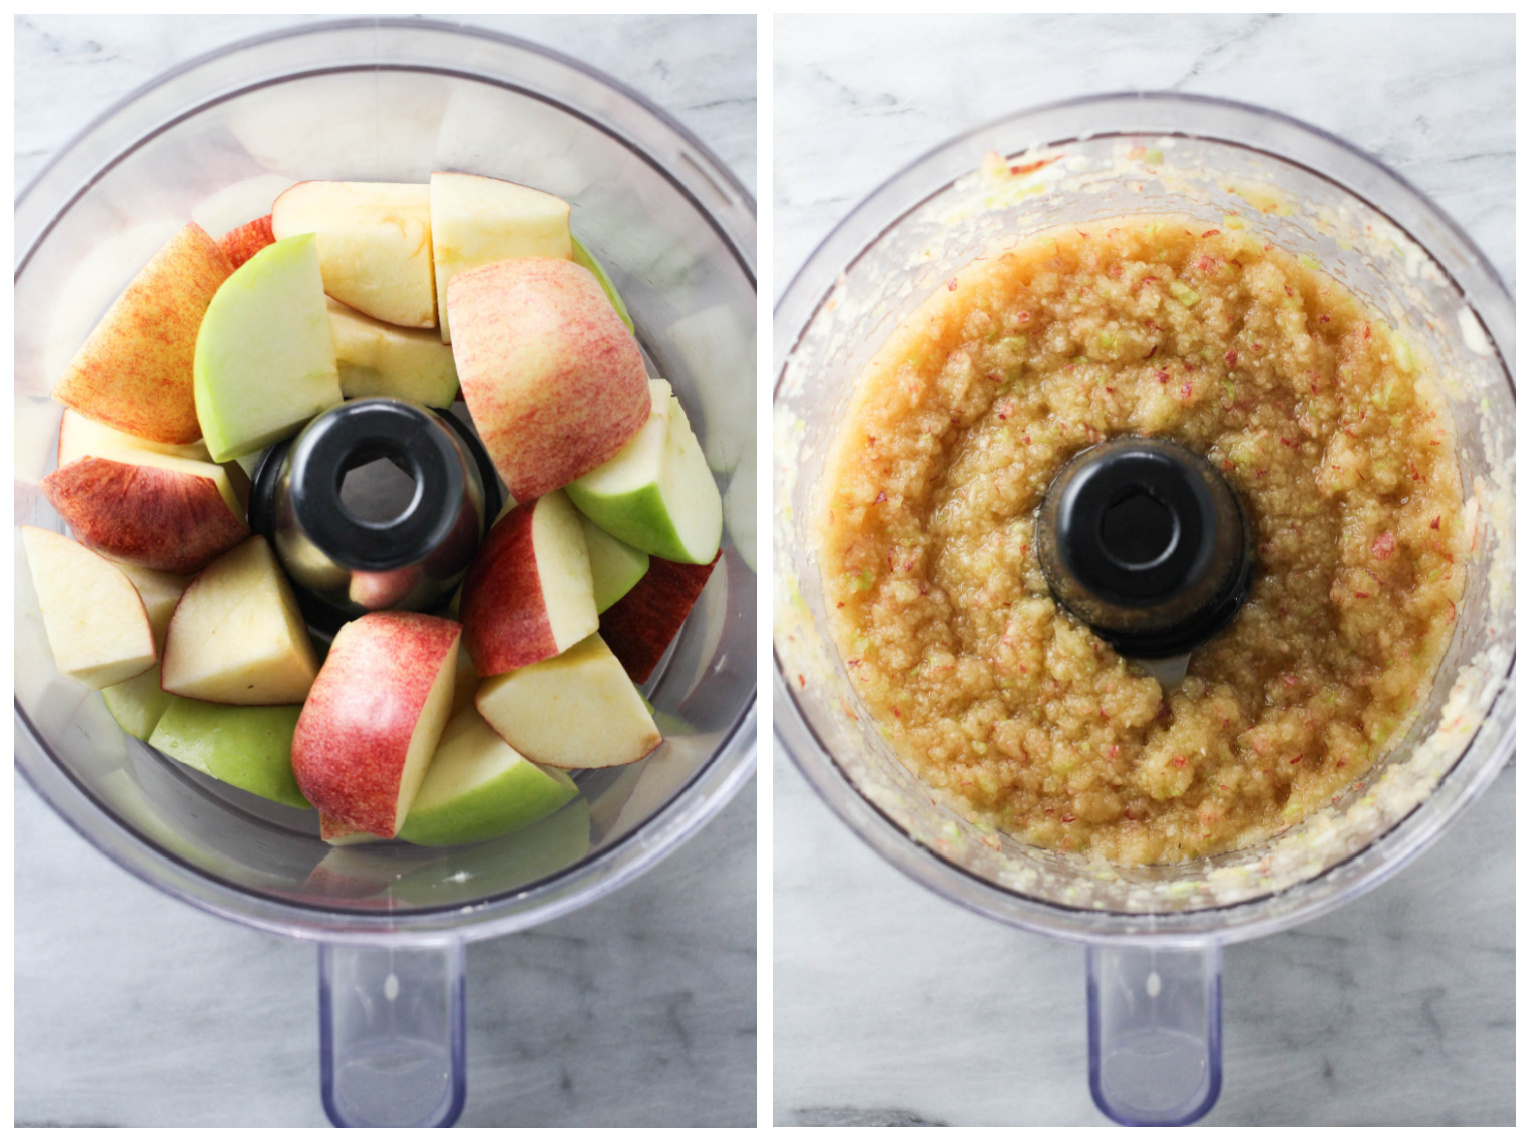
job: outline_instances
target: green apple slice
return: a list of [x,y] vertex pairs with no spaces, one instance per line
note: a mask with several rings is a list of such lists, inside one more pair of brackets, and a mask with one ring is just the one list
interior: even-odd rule
[[310,808],[292,776],[291,744],[301,705],[259,707],[233,706],[173,697],[148,740],[150,745],[174,759],[215,778],[262,797],[299,808]]
[[609,299],[617,314],[631,333],[636,331],[628,311],[611,280],[601,264],[576,237],[571,234],[572,260],[587,269],[594,275]]
[[649,570],[650,558],[647,553],[640,551],[602,530],[582,513],[579,518],[584,532],[593,582],[593,591],[597,613],[603,612],[627,594]]
[[686,414],[664,380],[649,380],[652,409],[647,423],[611,460],[569,484],[566,491],[577,507],[603,530],[643,552],[676,562],[708,564],[719,551],[722,528],[721,496]]
[[471,706],[457,715],[445,729],[430,767],[398,835],[400,839],[427,845],[449,845],[475,843],[513,832],[554,813],[577,795],[578,788],[565,772],[535,765],[511,748]]
[[102,696],[112,717],[125,732],[139,740],[148,741],[173,698],[161,689],[160,667],[156,665],[145,673],[101,690]]
[[221,464],[283,438],[321,412],[343,402],[314,234],[290,237],[263,249],[232,274],[215,294],[200,328],[196,345],[194,390],[197,415],[209,453]]
[[459,385],[452,349],[442,343],[436,330],[408,329],[390,325],[351,309],[331,298],[327,303],[340,386],[346,399],[377,396],[402,398],[433,408],[449,408],[455,401]]

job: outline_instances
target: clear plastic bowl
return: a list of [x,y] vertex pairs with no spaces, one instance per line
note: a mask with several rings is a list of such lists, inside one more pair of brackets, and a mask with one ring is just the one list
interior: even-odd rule
[[[1469,239],[1416,189],[1342,141],[1273,112],[1211,99],[1141,94],[1094,97],[1015,114],[952,140],[894,176],[851,213],[809,258],[776,307],[775,424],[776,735],[789,756],[834,811],[889,862],[946,898],[1005,923],[1089,945],[1091,1087],[1102,1110],[1123,1123],[1171,1123],[1195,1120],[1214,1104],[1220,1084],[1220,946],[1306,921],[1371,889],[1414,857],[1487,785],[1512,753],[1514,738],[1514,307],[1502,281]],[[1456,636],[1416,726],[1341,802],[1261,846],[1181,865],[1111,870],[986,834],[932,796],[880,738],[828,635],[814,542],[808,530],[824,456],[861,368],[889,333],[928,295],[974,257],[1045,227],[1128,214],[1181,212],[1219,226],[1230,212],[1292,253],[1309,254],[1427,347],[1447,385],[1465,493],[1477,500],[1479,529]],[[1020,163],[1056,158],[1009,194],[995,193],[977,172],[987,151]]]
[[316,813],[291,810],[205,778],[122,733],[99,698],[55,671],[25,561],[18,557],[15,592],[16,758],[24,777],[84,837],[132,874],[190,904],[263,930],[320,941],[324,1106],[337,1124],[448,1124],[462,1108],[462,943],[528,928],[578,908],[634,879],[702,827],[750,778],[756,761],[756,577],[754,569],[755,209],[752,197],[703,145],[655,106],[571,59],[505,36],[425,21],[367,20],[315,25],[240,42],[170,72],[104,114],[59,154],[16,201],[15,523],[63,529],[38,487],[55,463],[60,406],[48,399],[51,382],[107,306],[158,245],[190,218],[215,235],[262,213],[287,181],[315,178],[426,182],[433,169],[458,169],[532,184],[572,201],[574,232],[603,261],[629,308],[653,374],[670,380],[688,412],[725,496],[724,556],[668,657],[645,688],[668,740],[642,764],[578,775],[581,796],[550,819],[503,839],[444,850],[393,843],[334,849],[319,840]]

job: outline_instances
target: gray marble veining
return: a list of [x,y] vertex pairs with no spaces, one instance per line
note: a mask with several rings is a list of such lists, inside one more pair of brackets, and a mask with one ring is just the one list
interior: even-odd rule
[[[951,136],[1013,110],[1082,95],[1136,89],[1175,89],[1265,105],[1326,129],[1378,157],[1427,193],[1469,232],[1513,289],[1515,274],[1514,24],[1511,17],[1010,17],[777,17],[774,34],[774,267],[777,294],[836,222],[884,180]],[[1103,1124],[1088,1092],[1082,950],[990,923],[930,894],[883,863],[827,810],[778,749],[774,765],[774,1113],[777,1124]],[[1210,1124],[1504,1124],[1514,1121],[1514,771],[1511,766],[1435,846],[1385,886],[1334,914],[1276,936],[1228,948],[1225,958],[1225,1078]]]
[[[19,778],[15,812],[15,1118],[17,1125],[204,1126],[321,1126],[325,1121],[318,1094],[315,950],[312,946],[256,933],[177,904],[115,867],[65,825]],[[718,818],[641,880],[583,910],[533,931],[469,946],[468,1100],[460,1124],[479,1126],[738,1126],[756,1121],[756,824],[752,782]],[[619,79],[684,123],[752,188],[755,182],[756,43],[753,17],[482,17],[470,22],[551,46]],[[50,156],[104,109],[162,71],[235,39],[292,25],[293,17],[68,17],[26,17],[16,21],[15,178],[23,187]]]

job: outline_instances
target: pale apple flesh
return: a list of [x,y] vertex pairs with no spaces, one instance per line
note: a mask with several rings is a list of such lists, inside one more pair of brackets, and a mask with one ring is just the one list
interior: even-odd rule
[[398,836],[403,840],[426,845],[449,845],[475,843],[513,832],[552,814],[577,795],[578,788],[565,772],[536,765],[520,755],[470,707],[452,719],[444,731],[434,758]]
[[293,771],[301,791],[325,816],[342,825],[386,838],[394,837],[405,820],[445,726],[453,690],[460,625],[448,619],[397,611],[369,614],[341,627],[304,705],[293,743]]
[[553,195],[503,180],[455,172],[434,172],[429,189],[431,236],[442,342],[451,343],[449,286],[455,275],[491,263],[520,258],[571,259],[574,251],[569,226],[569,204]]
[[316,243],[311,233],[279,241],[256,254],[228,278],[209,304],[196,341],[194,387],[197,416],[208,451],[220,463],[247,454],[285,437],[316,415],[342,402]]
[[[102,697],[114,719],[130,736],[147,741],[172,699],[161,687],[160,665],[156,664],[144,673],[102,690]],[[158,653],[162,656],[170,619],[181,596],[191,580],[187,577],[124,564],[115,564],[137,589],[150,623]]]
[[601,616],[600,634],[636,684],[643,684],[648,680],[700,596],[721,556],[720,552],[710,564],[701,565],[677,563],[654,557],[643,579],[616,604]]
[[561,487],[613,458],[648,420],[651,403],[641,349],[615,313],[592,274],[570,261],[528,258],[490,264],[456,276],[448,289],[456,330],[453,347],[463,397],[492,461],[518,503]]
[[80,544],[52,531],[24,525],[21,532],[50,647],[58,670],[91,689],[103,689],[146,672],[157,662],[154,634],[148,616],[136,589],[119,568]]
[[311,181],[296,184],[277,197],[272,210],[272,231],[277,240],[309,233],[316,235],[324,292],[350,307],[379,320],[403,327],[434,329],[437,321],[432,247],[430,186],[422,184]]
[[581,513],[580,520],[583,527],[592,575],[593,591],[597,613],[603,613],[635,586],[648,571],[650,560],[648,554],[632,547],[606,532]]
[[218,239],[218,245],[228,258],[233,269],[237,269],[262,249],[274,243],[276,239],[272,227],[272,215],[269,214],[228,231]]
[[60,420],[59,430],[57,468],[89,455],[108,457],[124,451],[135,452],[147,451],[186,460],[210,463],[211,457],[201,440],[183,444],[163,443],[136,437],[95,421],[67,407]]
[[190,443],[202,436],[193,393],[194,359],[200,326],[214,296],[234,270],[225,254],[203,230],[193,223],[186,226],[154,255],[107,311],[52,389],[54,398],[87,416],[133,436],[165,443]]
[[644,700],[622,666],[598,635],[593,635],[556,657],[485,680],[479,687],[475,707],[496,732],[525,757],[540,764],[565,769],[608,767],[636,762],[657,748],[662,739]]
[[252,706],[285,705],[303,702],[318,673],[318,660],[291,587],[263,536],[254,536],[210,564],[184,591],[169,624],[162,664],[162,688],[168,693],[209,702]]
[[478,674],[487,677],[556,655],[598,629],[592,577],[583,529],[576,511],[560,491],[512,508],[490,531],[475,557],[463,585],[460,610],[465,642]]
[[221,781],[267,799],[298,808],[310,808],[292,775],[291,754],[294,730],[302,708],[298,705],[247,707],[225,705],[173,697],[147,742],[168,756]]
[[459,386],[452,350],[433,332],[391,326],[355,311],[330,298],[327,303],[341,391],[347,399],[376,396],[402,398],[433,408],[448,408],[455,402]]

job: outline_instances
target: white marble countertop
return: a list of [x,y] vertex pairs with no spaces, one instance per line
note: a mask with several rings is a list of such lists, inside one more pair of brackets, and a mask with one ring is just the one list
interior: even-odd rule
[[[776,18],[774,34],[774,270],[777,295],[831,226],[884,179],[955,133],[1012,110],[1083,94],[1142,88],[1213,94],[1273,107],[1342,136],[1402,172],[1466,228],[1514,288],[1514,27],[1512,17],[1341,19],[1255,16],[1115,17]],[[777,1124],[1104,1124],[1087,1089],[1083,954],[1079,949],[989,923],[913,884],[872,854],[816,797],[778,749],[774,765],[774,1113]],[[1436,846],[1381,889],[1329,916],[1277,936],[1231,947],[1224,958],[1225,1084],[1208,1124],[1507,1124],[1515,1121],[1514,771],[1511,766]]]
[[[16,1125],[207,1126],[322,1126],[317,1074],[316,958],[313,947],[253,932],[182,906],[121,871],[75,834],[18,777],[16,784],[14,1113]],[[753,782],[716,820],[639,882],[568,917],[523,934],[472,945],[468,952],[468,1095],[462,1126],[752,1125],[756,1118],[756,820]],[[620,79],[666,109],[709,144],[752,190],[756,177],[756,43],[754,18],[483,17],[468,21],[548,44]],[[15,21],[16,182],[23,187],[53,152],[109,105],[167,68],[235,39],[296,23],[293,17],[90,17],[25,17]]]

